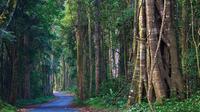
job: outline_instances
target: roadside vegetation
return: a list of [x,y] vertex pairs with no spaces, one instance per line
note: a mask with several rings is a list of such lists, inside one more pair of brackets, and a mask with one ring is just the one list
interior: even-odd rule
[[55,99],[55,97],[53,96],[46,96],[37,98],[33,99],[30,99],[18,100],[16,104],[16,107],[20,108],[33,105],[41,104],[46,103]]
[[17,108],[11,105],[0,100],[0,112],[16,112],[17,110]]
[[[113,101],[104,97],[94,97],[96,98],[91,98],[86,101],[83,103],[81,103],[85,105],[83,106],[87,106],[96,109],[101,110],[105,110],[109,112],[117,112],[115,111],[122,112],[151,112],[151,110],[147,101],[145,101],[140,104],[135,104],[130,107],[127,107],[127,103],[126,100],[122,99],[120,99],[119,98],[118,103],[114,104],[110,102],[107,101]],[[190,98],[183,100],[175,99],[177,98],[171,99],[167,99],[164,104],[154,103],[152,104],[155,112],[200,112],[200,92],[197,92],[197,93],[190,97]],[[113,97],[111,96],[109,97],[111,98]],[[108,97],[110,96],[106,96]],[[114,97],[113,99],[115,99]]]

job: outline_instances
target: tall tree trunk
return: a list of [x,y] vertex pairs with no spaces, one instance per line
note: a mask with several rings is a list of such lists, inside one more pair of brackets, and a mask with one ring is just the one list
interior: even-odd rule
[[182,3],[182,24],[181,33],[180,37],[181,37],[180,41],[181,51],[181,59],[182,71],[185,81],[185,85],[187,97],[189,97],[189,89],[188,87],[189,83],[188,70],[187,70],[189,66],[188,65],[188,55],[189,57],[188,52],[189,54],[188,50],[189,32],[188,34],[189,28],[189,16],[188,11],[189,13],[189,8],[188,4],[190,3],[189,0],[184,0]]
[[82,26],[83,23],[81,23],[82,19],[82,11],[81,13],[82,9],[81,0],[78,0],[78,13],[77,11],[78,16],[77,27],[76,31],[77,47],[77,64],[78,80],[78,95],[81,100],[84,100],[85,99],[84,90],[84,77],[83,62],[83,39],[84,41],[83,37]]
[[182,62],[182,67],[184,75],[187,74],[185,69],[186,69],[187,64],[186,60],[187,62],[188,50],[187,52],[188,48],[188,38],[189,32],[188,34],[189,28],[189,18],[188,11],[189,13],[188,8],[189,10],[188,4],[190,3],[189,0],[184,0],[182,4],[182,23],[181,34],[180,38],[181,36],[181,44],[180,42],[181,46]]
[[63,90],[66,90],[68,85],[67,86],[68,81],[67,83],[68,78],[67,80],[68,77],[67,76],[68,72],[67,74],[67,68],[64,56],[62,56],[62,60],[63,68],[63,77],[64,77],[63,81],[64,79],[63,84]]
[[119,36],[120,50],[120,52],[119,57],[120,55],[119,64],[119,75],[121,76],[125,76],[125,65],[123,64],[125,64],[124,60],[125,62],[125,55],[124,57],[125,51],[125,47],[124,49],[125,45],[124,43],[125,41],[125,36],[124,31],[124,27],[121,29],[119,30],[121,30]]
[[143,87],[144,89],[143,85],[145,85],[146,93],[147,91],[147,75],[146,60],[146,20],[145,5],[145,1],[141,0],[139,0],[139,5],[141,8],[140,7],[139,18],[139,29],[140,45],[139,43],[140,49],[139,47],[140,51],[140,71],[139,86],[138,101],[140,104],[142,99]]
[[0,52],[1,50],[0,55],[0,72],[1,70],[0,75],[0,91],[2,91],[0,94],[0,96],[3,96],[4,94],[3,90],[4,86],[4,82],[3,84],[4,80],[3,77],[4,73],[4,69],[3,71],[4,65],[4,48],[3,41],[4,40],[0,39]]
[[181,75],[179,67],[179,62],[177,50],[177,43],[175,33],[174,26],[171,24],[173,24],[172,13],[173,12],[171,12],[173,8],[172,8],[173,6],[170,0],[166,0],[167,4],[166,9],[166,23],[169,23],[165,25],[166,38],[168,38],[170,42],[170,56],[171,62],[170,60],[171,64],[171,83],[172,83],[171,87],[172,85],[171,89],[172,87],[171,93],[175,95],[178,93],[181,97],[184,97],[184,92],[183,94],[184,86],[183,81]]
[[112,40],[112,33],[113,32],[109,31],[109,63],[110,73],[109,71],[110,77],[108,78],[112,78],[114,74],[113,71],[113,53]]
[[91,19],[90,12],[91,14],[89,7],[88,10],[87,14],[88,18],[88,34],[89,48],[89,77],[90,75],[89,84],[89,97],[93,96],[92,95],[92,89],[93,75],[93,65],[92,50],[92,33],[91,29],[92,31],[91,26]]
[[154,92],[155,90],[156,99],[158,102],[162,102],[162,99],[167,97],[166,90],[166,86],[163,80],[163,78],[165,74],[163,70],[163,66],[162,62],[160,49],[157,49],[158,43],[158,30],[156,26],[155,11],[155,0],[146,0],[146,8],[147,30],[148,40],[150,48],[151,62],[151,69],[149,81],[149,85],[148,89],[150,90],[151,83],[153,84]]
[[95,77],[96,81],[96,94],[100,93],[99,92],[100,80],[100,76],[101,72],[100,74],[101,68],[100,70],[101,65],[100,52],[101,47],[100,46],[101,35],[100,34],[100,17],[99,19],[100,15],[100,0],[95,0],[95,73],[96,79]]
[[128,106],[129,106],[136,102],[137,101],[138,101],[137,91],[138,91],[139,74],[139,69],[140,71],[139,64],[140,61],[139,60],[140,56],[139,51],[139,44],[137,40],[138,36],[139,38],[138,31],[138,17],[137,19],[138,13],[138,0],[135,0],[134,5],[135,3],[134,8],[135,9],[134,16],[134,21],[133,42],[132,46],[133,48],[133,62],[134,60],[133,65],[134,65],[133,67],[133,71],[131,85],[129,95],[128,102]]
[[9,101],[11,104],[15,104],[16,102],[17,96],[18,82],[17,84],[18,70],[18,62],[19,64],[18,60],[18,56],[17,49],[16,45],[12,45],[12,49],[11,47],[12,51],[12,57],[13,55],[12,60],[12,75],[11,84],[11,88],[10,92]]
[[25,51],[24,60],[25,65],[24,63],[25,66],[23,67],[25,67],[24,74],[24,87],[23,85],[24,89],[24,98],[26,99],[30,98],[31,94],[30,93],[30,76],[31,68],[30,57],[29,52],[30,54],[29,50],[29,46],[30,44],[29,39],[25,34],[24,39],[24,53]]

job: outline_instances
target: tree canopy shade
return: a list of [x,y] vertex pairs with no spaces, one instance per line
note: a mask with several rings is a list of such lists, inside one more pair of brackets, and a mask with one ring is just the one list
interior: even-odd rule
[[133,107],[138,104],[148,103],[151,111],[154,111],[154,101],[164,105],[166,100],[176,98],[180,100],[184,100],[190,97],[199,90],[200,70],[200,8],[199,0],[102,0],[0,0],[0,95],[0,99],[14,105],[22,99],[31,99],[46,96],[52,96],[54,90],[63,91],[73,91],[80,102],[89,102],[89,104],[100,98],[102,102],[121,107]]

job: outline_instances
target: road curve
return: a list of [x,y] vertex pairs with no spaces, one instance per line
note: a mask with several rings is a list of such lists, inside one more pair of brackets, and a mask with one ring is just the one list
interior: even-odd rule
[[59,92],[54,92],[54,94],[57,98],[56,100],[48,103],[42,104],[33,108],[28,109],[27,112],[79,112],[79,110],[71,108],[68,108],[68,107],[72,102],[74,98],[73,96],[69,96],[63,93]]

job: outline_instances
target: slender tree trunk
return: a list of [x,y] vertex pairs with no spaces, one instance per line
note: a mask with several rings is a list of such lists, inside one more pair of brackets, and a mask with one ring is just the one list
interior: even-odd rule
[[181,46],[182,61],[182,65],[183,73],[186,74],[187,74],[185,69],[187,69],[187,64],[186,60],[187,62],[188,50],[187,52],[188,48],[188,39],[189,23],[189,16],[188,14],[189,10],[188,12],[189,6],[188,8],[189,0],[184,0],[182,4],[182,25],[183,27],[181,29],[181,44],[180,42]]
[[0,72],[1,70],[0,75],[0,91],[2,91],[0,94],[0,96],[3,96],[4,95],[3,90],[4,86],[3,81],[4,83],[3,79],[3,75],[4,75],[3,71],[4,61],[4,50],[3,41],[4,40],[0,39],[0,51],[1,49],[0,56]]
[[100,0],[95,0],[95,70],[96,74],[95,72],[96,76],[95,74],[96,78],[95,77],[96,81],[96,94],[100,93],[99,92],[100,80],[100,73],[101,75],[100,70],[101,72],[100,66],[101,68],[100,64],[101,66],[100,57],[100,48],[101,50],[100,43],[101,38],[100,35],[101,37],[100,32],[100,17],[99,19],[100,15]]
[[113,32],[109,31],[109,63],[110,73],[110,77],[108,78],[113,78],[113,74],[114,76],[113,71],[113,54],[112,41],[112,33]]
[[31,66],[30,57],[29,52],[30,54],[29,50],[29,46],[30,44],[29,39],[25,34],[24,39],[24,49],[25,55],[24,58],[25,64],[24,68],[25,66],[24,77],[24,98],[27,99],[31,97],[30,90],[30,78]]
[[194,27],[195,29],[194,23],[195,25],[195,17],[194,19],[195,15],[193,3],[193,0],[190,0],[191,14],[191,20],[192,34],[192,38],[195,50],[196,63],[198,76],[200,77],[200,64],[199,51],[200,43],[198,43],[198,38],[196,41],[195,36],[195,31]]
[[185,85],[187,97],[189,97],[189,89],[188,87],[189,83],[188,70],[187,70],[189,66],[188,65],[188,55],[189,57],[188,52],[189,54],[188,49],[188,45],[189,37],[188,39],[189,33],[188,34],[189,28],[189,18],[188,11],[189,13],[189,8],[188,4],[190,3],[189,0],[184,0],[182,4],[182,24],[181,33],[180,37],[181,37],[180,41],[181,51],[181,59],[182,71],[185,81]]
[[17,94],[18,82],[17,84],[18,70],[18,58],[17,47],[13,45],[12,48],[12,57],[13,55],[12,60],[12,72],[11,87],[10,96],[9,97],[9,101],[11,104],[15,104],[16,102]]
[[145,46],[146,42],[146,20],[145,16],[146,18],[145,9],[145,1],[139,0],[139,5],[141,8],[139,14],[139,31],[140,43],[139,47],[140,45],[140,72],[139,85],[139,89],[138,93],[139,91],[138,96],[139,94],[138,102],[141,103],[143,90],[143,85],[145,85],[146,92],[148,88],[147,87],[147,75],[146,60],[146,44]]
[[76,32],[77,46],[77,65],[78,81],[78,95],[81,100],[84,100],[85,99],[84,90],[84,77],[83,62],[83,42],[82,44],[83,38],[82,25],[81,20],[82,22],[82,14],[81,10],[82,10],[81,0],[78,0],[78,19]]
[[67,79],[68,81],[67,73],[68,75],[67,71],[67,67],[64,56],[62,56],[62,60],[63,68],[63,74],[64,78],[63,81],[64,79],[63,83],[64,81],[63,86],[63,90],[66,90],[68,85],[67,82],[68,84]]
[[89,48],[89,77],[90,75],[89,84],[89,97],[93,96],[92,95],[92,89],[93,75],[93,67],[92,52],[92,38],[91,23],[91,19],[90,12],[91,14],[89,7],[88,10],[87,14],[88,18],[88,34]]
[[125,39],[124,28],[121,28],[123,29],[119,29],[121,30],[119,36],[120,50],[120,52],[119,57],[120,55],[119,64],[119,75],[124,76],[125,76],[125,64],[124,66],[125,62],[124,63],[125,59],[125,56],[124,58],[125,51],[125,47],[124,49],[125,45],[124,43]]
[[183,92],[184,88],[184,84],[181,76],[179,65],[177,50],[177,44],[174,27],[172,24],[173,24],[172,13],[171,11],[173,6],[172,5],[171,1],[170,0],[166,0],[167,5],[166,8],[166,23],[167,23],[169,24],[165,25],[166,38],[168,38],[170,42],[170,56],[171,62],[170,60],[171,64],[171,83],[172,83],[171,87],[172,85],[171,89],[172,87],[171,93],[175,95],[178,93],[181,97],[184,97],[184,93]]
[[134,16],[134,21],[133,42],[132,46],[133,48],[133,60],[134,58],[133,66],[134,64],[133,69],[133,71],[131,85],[129,95],[128,102],[128,106],[129,106],[136,102],[137,101],[138,101],[137,91],[138,91],[139,74],[139,69],[140,71],[139,64],[139,60],[140,56],[139,51],[139,43],[137,41],[138,36],[139,38],[138,31],[138,17],[137,19],[138,13],[138,0],[135,0],[134,5],[135,3],[134,8],[135,9]]

